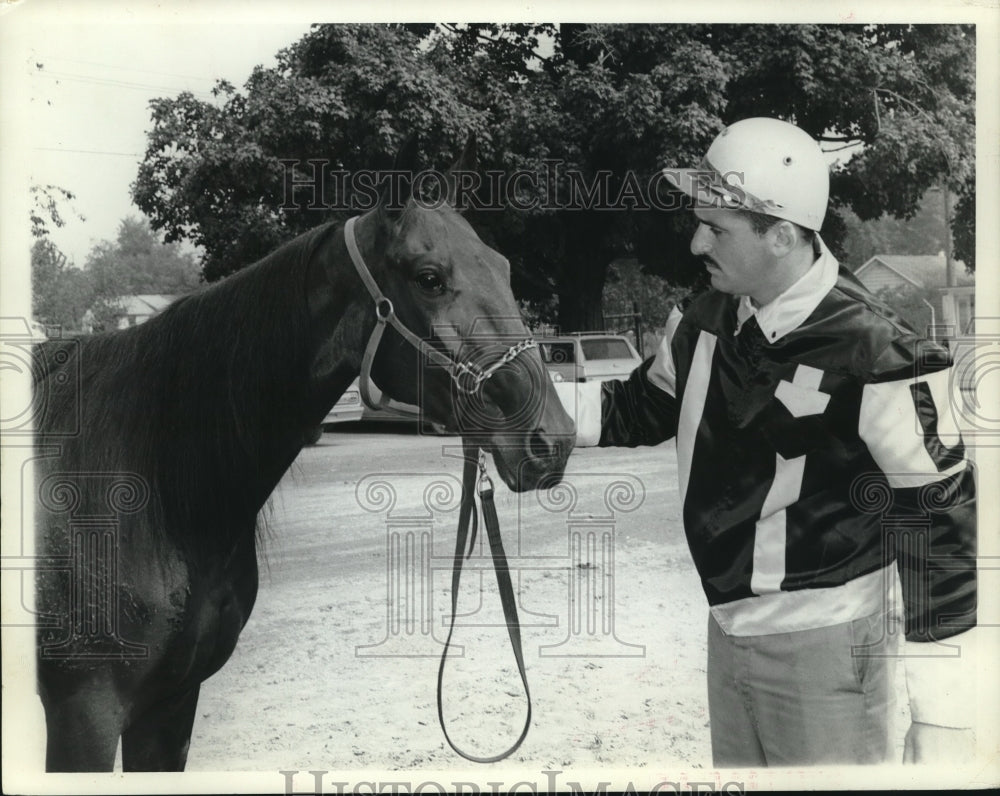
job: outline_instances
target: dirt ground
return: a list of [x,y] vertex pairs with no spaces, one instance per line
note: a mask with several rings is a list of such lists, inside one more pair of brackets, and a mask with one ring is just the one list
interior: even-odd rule
[[[457,440],[344,427],[304,451],[274,497],[258,602],[230,663],[203,685],[187,771],[380,770],[405,771],[470,766],[449,748],[439,726],[434,691],[450,605],[450,571],[461,463],[446,452]],[[508,762],[536,771],[579,769],[711,770],[705,677],[705,633],[708,610],[679,525],[675,451],[668,445],[636,450],[576,450],[564,486],[541,499],[538,493],[517,496],[498,484],[497,507],[512,568],[518,572],[523,641],[533,712],[530,733]],[[445,673],[445,714],[451,738],[468,753],[489,756],[516,740],[524,720],[525,700],[503,623],[495,581],[486,558],[469,560],[460,592],[459,622]],[[896,727],[900,736],[909,721],[899,677]]]

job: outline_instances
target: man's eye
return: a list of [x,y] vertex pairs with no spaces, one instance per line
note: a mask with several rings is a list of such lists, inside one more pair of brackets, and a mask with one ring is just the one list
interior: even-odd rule
[[442,292],[445,286],[443,281],[437,273],[432,271],[422,271],[415,277],[415,281],[418,287],[424,292],[437,294]]

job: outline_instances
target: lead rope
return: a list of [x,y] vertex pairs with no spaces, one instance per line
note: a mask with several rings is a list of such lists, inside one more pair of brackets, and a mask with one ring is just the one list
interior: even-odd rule
[[[462,757],[473,762],[490,763],[505,759],[518,749],[529,731],[531,719],[531,698],[525,670],[516,601],[493,499],[493,483],[485,470],[485,454],[472,444],[464,442],[463,489],[452,574],[451,603],[451,617],[448,634],[439,667],[437,686],[437,704],[439,720],[444,735],[450,747]],[[444,667],[454,630],[463,558],[471,556],[475,542],[478,522],[474,495],[478,493],[480,499],[508,633],[527,701],[527,713],[521,734],[507,750],[492,756],[481,757],[466,753],[453,742],[446,729],[442,703]],[[479,474],[477,483],[477,465]]]

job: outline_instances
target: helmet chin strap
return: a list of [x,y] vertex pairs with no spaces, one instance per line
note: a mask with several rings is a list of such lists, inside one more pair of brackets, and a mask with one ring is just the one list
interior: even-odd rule
[[372,409],[390,409],[417,417],[422,413],[419,406],[400,402],[388,396],[375,385],[371,377],[371,370],[377,350],[387,325],[391,326],[412,346],[447,371],[460,391],[471,395],[477,393],[485,382],[493,376],[496,371],[525,351],[538,346],[535,340],[527,338],[509,347],[507,351],[486,369],[470,361],[459,361],[429,345],[405,326],[396,315],[392,301],[382,293],[365,263],[357,244],[354,232],[354,226],[357,217],[351,217],[344,225],[345,242],[351,259],[359,276],[374,301],[377,323],[367,344],[362,362],[360,381],[361,400]]

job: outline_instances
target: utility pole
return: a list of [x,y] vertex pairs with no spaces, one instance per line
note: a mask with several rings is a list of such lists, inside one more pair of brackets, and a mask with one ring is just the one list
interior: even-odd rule
[[952,255],[952,237],[951,233],[952,209],[951,194],[946,184],[942,184],[942,189],[944,204],[945,227],[944,234],[946,266],[946,287],[953,287],[955,283],[954,274],[954,267]]
[[633,325],[637,347],[640,358],[644,358],[644,344],[642,330],[641,315],[639,309],[639,305],[638,301],[633,301]]

